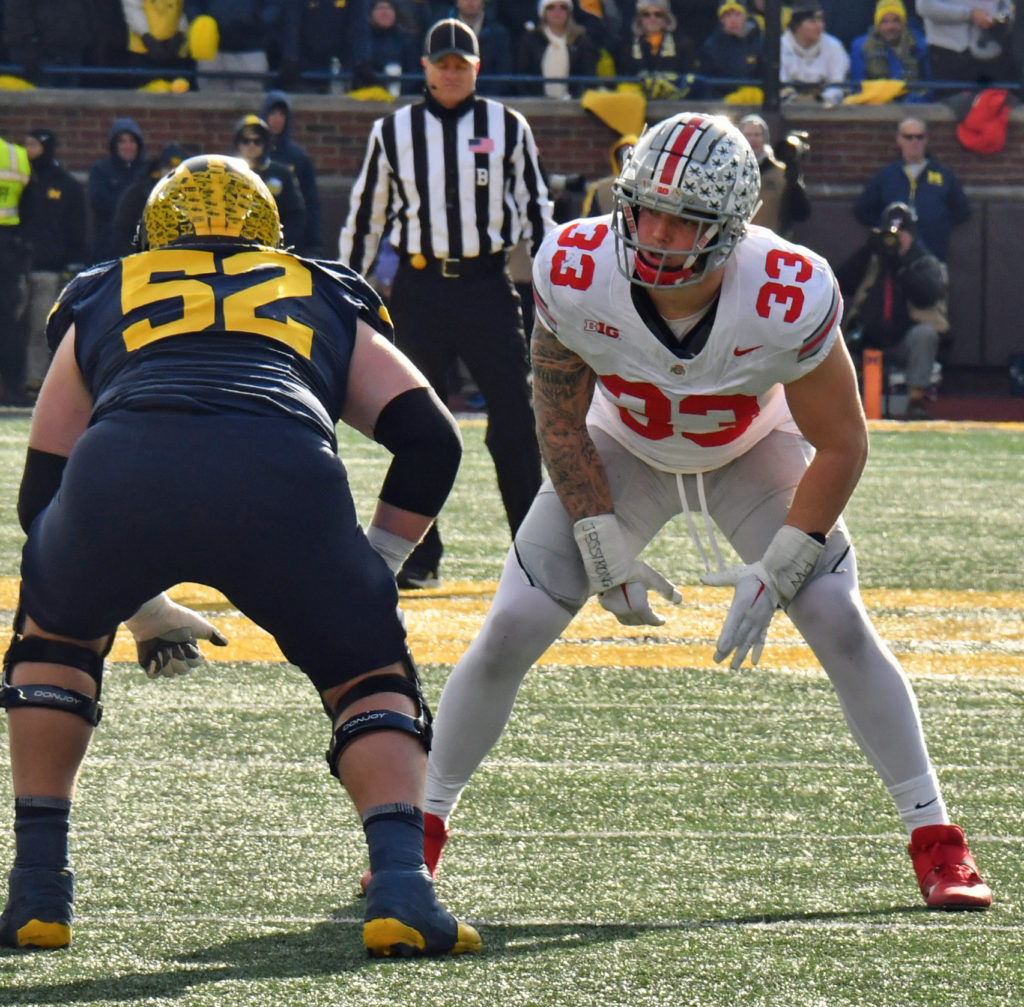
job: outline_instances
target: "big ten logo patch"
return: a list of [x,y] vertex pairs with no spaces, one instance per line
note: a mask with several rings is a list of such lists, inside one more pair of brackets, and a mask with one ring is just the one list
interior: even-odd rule
[[620,333],[617,328],[603,321],[588,318],[584,320],[584,331],[591,332],[596,332],[615,339],[620,338]]
[[489,183],[489,172],[487,168],[476,168],[476,183],[477,187],[487,187]]

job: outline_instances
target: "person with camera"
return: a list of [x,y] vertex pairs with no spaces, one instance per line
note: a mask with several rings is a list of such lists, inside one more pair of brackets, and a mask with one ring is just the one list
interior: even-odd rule
[[1019,72],[1009,43],[1014,17],[1014,4],[1009,0],[916,0],[916,13],[922,19],[933,79],[939,81],[990,83],[1017,79]]
[[836,271],[841,290],[847,300],[843,328],[847,342],[856,356],[865,349],[882,349],[886,359],[905,367],[908,392],[907,419],[929,419],[927,397],[940,345],[949,328],[946,303],[948,279],[945,265],[916,238],[916,214],[909,204],[897,202],[885,207],[878,226],[871,231],[867,242]]
[[751,223],[766,227],[785,237],[790,239],[793,224],[808,219],[811,214],[811,203],[807,194],[802,173],[802,158],[810,149],[807,133],[791,131],[784,137],[776,151],[770,144],[770,132],[767,122],[758,114],[749,114],[739,121],[739,128],[750,144],[757,159],[761,175],[761,205]]

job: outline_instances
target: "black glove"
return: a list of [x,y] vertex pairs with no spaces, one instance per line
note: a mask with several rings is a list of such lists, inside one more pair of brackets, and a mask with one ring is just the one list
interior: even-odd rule
[[142,41],[151,60],[158,65],[169,66],[179,61],[181,57],[181,52],[185,41],[183,33],[179,32],[165,40],[157,40],[151,34],[147,33],[142,36]]

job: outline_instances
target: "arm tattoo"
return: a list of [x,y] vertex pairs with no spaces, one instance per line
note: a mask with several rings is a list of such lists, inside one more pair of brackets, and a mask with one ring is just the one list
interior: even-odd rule
[[562,502],[573,522],[584,516],[612,512],[614,506],[603,464],[586,427],[586,416],[595,388],[597,376],[584,360],[561,344],[553,333],[538,322],[534,328],[531,346],[534,406],[539,444],[548,473]]

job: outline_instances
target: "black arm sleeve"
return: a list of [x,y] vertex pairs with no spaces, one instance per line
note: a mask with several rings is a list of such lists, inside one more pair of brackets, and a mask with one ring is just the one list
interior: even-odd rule
[[34,519],[50,502],[60,485],[63,472],[68,460],[66,456],[54,454],[29,447],[27,451],[25,466],[19,490],[17,505],[18,518],[23,530],[27,533]]
[[415,388],[396,396],[382,409],[374,429],[374,440],[389,450],[394,456],[380,491],[381,501],[417,514],[434,517],[439,513],[453,486],[462,457],[462,439],[456,421],[431,388]]

